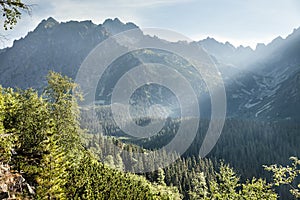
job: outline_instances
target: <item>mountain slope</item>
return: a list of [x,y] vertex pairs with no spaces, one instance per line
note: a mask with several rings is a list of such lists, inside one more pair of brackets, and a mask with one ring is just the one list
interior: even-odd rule
[[[227,42],[223,44],[210,37],[196,43],[186,44],[184,48],[192,48],[194,44],[202,46],[213,59],[220,70],[223,77],[226,89],[228,109],[228,117],[243,117],[255,119],[276,119],[297,118],[299,93],[294,91],[300,64],[299,54],[300,50],[300,30],[296,29],[286,40],[279,37],[275,39],[268,45],[259,44],[255,50],[241,46],[236,48]],[[0,50],[0,84],[5,86],[25,88],[32,87],[41,90],[46,83],[45,76],[49,70],[54,70],[75,79],[78,68],[89,53],[96,45],[110,36],[118,33],[138,27],[132,23],[123,23],[118,19],[107,19],[103,24],[97,25],[89,21],[59,23],[51,17],[40,23],[34,31],[29,33],[25,38],[15,41],[13,47]],[[126,69],[143,62],[152,62],[169,65],[179,69],[184,66],[184,61],[177,60],[173,57],[158,51],[154,51],[150,54],[146,51],[136,56],[123,58],[115,62],[115,70],[111,75],[116,78],[120,76],[117,72],[125,64]],[[113,80],[108,77],[105,85],[107,92],[113,85]],[[148,38],[151,42],[161,43],[166,42],[156,38]],[[187,75],[190,81],[196,78],[189,75],[194,73],[187,71]],[[196,86],[197,90],[206,90],[201,86]],[[172,43],[179,47],[182,43]],[[204,107],[209,109],[209,102]]]
[[[32,87],[40,89],[45,85],[45,77],[49,70],[56,71],[74,78],[81,63],[92,49],[98,44],[113,33],[107,32],[109,21],[108,21],[103,25],[96,25],[89,21],[84,21],[80,22],[72,21],[64,23],[59,23],[52,18],[49,18],[41,22],[34,31],[29,33],[25,38],[15,41],[12,48],[6,48],[0,55],[0,75],[1,85],[5,86],[24,88]],[[112,22],[117,24],[117,26],[122,26],[121,30],[124,30],[137,27],[131,24],[126,26],[116,19]],[[109,29],[116,33],[112,25]]]

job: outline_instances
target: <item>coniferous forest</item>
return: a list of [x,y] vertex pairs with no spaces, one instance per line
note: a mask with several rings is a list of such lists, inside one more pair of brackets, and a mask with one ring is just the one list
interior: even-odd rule
[[[122,157],[122,153],[108,147],[116,145],[120,146],[128,151],[147,151],[134,144],[127,144],[113,138],[90,134],[80,128],[79,117],[79,109],[77,105],[77,99],[80,95],[72,94],[75,84],[71,79],[51,71],[48,76],[48,85],[40,96],[34,89],[22,90],[14,90],[10,88],[1,88],[1,155],[1,198],[34,199],[183,199],[278,199],[277,186],[287,186],[289,191],[296,198],[300,197],[296,182],[299,172],[300,161],[295,157],[291,158],[292,165],[287,167],[274,165],[265,166],[265,171],[272,171],[273,180],[269,182],[260,178],[254,178],[242,180],[235,170],[226,163],[207,159],[203,159],[193,156],[182,157],[170,166],[156,171],[138,175],[123,172],[125,168],[124,164],[131,160],[138,165],[140,161],[132,157]],[[163,155],[156,155],[164,159]]]
[[[156,35],[148,35],[139,27],[131,22],[123,23],[118,18],[105,20],[103,24],[95,24],[91,21],[75,21],[59,22],[51,17],[39,23],[33,31],[29,31],[26,36],[15,40],[10,48],[6,43],[9,39],[0,31],[0,42],[5,46],[0,51],[0,200],[27,199],[45,199],[50,200],[67,199],[116,200],[120,199],[219,200],[285,200],[300,199],[300,103],[300,45],[300,27],[285,38],[278,37],[268,44],[257,44],[256,48],[240,46],[236,47],[228,42],[223,43],[209,37],[199,41],[168,41]],[[36,0],[42,7],[20,0],[0,0],[1,24],[3,31],[19,34],[18,24],[24,25],[23,18],[34,16],[38,18],[55,7],[73,9],[72,4],[81,5],[79,15],[84,15],[99,5],[86,0],[86,7],[79,3],[62,0],[59,4],[53,2],[49,4]],[[135,86],[141,80],[152,76],[161,78],[160,83],[172,82],[170,89],[151,80],[136,89],[129,98],[129,117],[118,118],[114,108],[124,111],[122,103],[114,102],[114,95],[120,80],[142,65],[144,71],[127,79]],[[172,5],[188,5],[194,1],[153,1],[148,3],[117,1],[112,0],[113,4],[101,2],[105,9],[122,10],[143,7],[154,9]],[[203,146],[213,143],[215,138],[206,138],[210,125],[222,120],[222,113],[213,119],[214,108],[225,102],[224,126],[215,128],[214,134],[221,132],[211,150],[201,158],[200,153]],[[133,123],[137,130],[147,126],[162,127],[154,134],[136,136],[129,131]],[[182,148],[190,138],[189,134],[194,120],[198,124],[194,138],[183,152],[176,150]],[[185,114],[184,109],[193,110],[195,104],[202,108],[194,115]],[[213,94],[219,93],[224,86],[224,97],[216,95],[224,102],[213,101]],[[125,83],[119,92],[125,97],[131,88]],[[97,66],[106,63],[102,75],[97,78]],[[83,105],[93,88],[92,104]],[[179,83],[182,77],[189,82],[190,87],[183,87]],[[162,65],[169,69],[168,73],[163,73],[155,68]],[[96,70],[86,70],[83,66],[88,63],[95,66]],[[201,73],[197,73],[197,59],[201,60]],[[137,35],[125,35],[125,39],[120,36],[133,30]],[[173,146],[167,146],[178,137],[180,141]],[[216,74],[209,71],[212,66],[217,68]],[[132,47],[123,44],[139,41]],[[213,92],[206,81],[211,80]],[[106,44],[104,49],[98,49],[100,44]],[[155,65],[150,69],[146,67],[148,63]],[[194,94],[184,93],[191,88]],[[89,60],[90,55],[98,55]],[[111,41],[108,46],[104,41]],[[177,136],[181,130],[184,134]],[[118,58],[113,57],[119,52]]]

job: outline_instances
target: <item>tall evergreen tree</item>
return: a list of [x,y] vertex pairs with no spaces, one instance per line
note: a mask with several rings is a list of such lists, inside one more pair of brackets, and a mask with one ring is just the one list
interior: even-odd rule
[[161,185],[166,185],[165,180],[165,173],[163,169],[162,168],[158,168],[157,173],[157,183],[159,183]]
[[192,181],[192,189],[193,190],[189,191],[189,196],[191,200],[195,200],[199,199],[208,200],[209,198],[208,187],[206,181],[205,176],[203,172],[199,173],[196,173],[196,174]]
[[65,184],[68,182],[67,171],[66,171],[68,163],[63,148],[58,146],[51,136],[49,139],[45,141],[45,147],[44,145],[45,150],[49,152],[48,154],[44,154],[40,165],[39,174],[37,178],[38,187],[37,188],[37,197],[40,199],[66,199],[66,193]]
[[50,117],[54,126],[54,130],[53,130],[56,134],[55,139],[59,141],[64,146],[66,151],[70,151],[74,153],[74,150],[80,148],[76,145],[80,144],[79,133],[80,133],[79,120],[79,111],[76,97],[81,98],[81,96],[75,92],[77,86],[69,77],[63,76],[58,73],[54,72],[49,72],[48,78],[48,85],[46,88],[43,96],[46,100],[50,113]]
[[253,178],[250,183],[248,180],[246,184],[242,184],[242,189],[239,194],[241,199],[249,200],[253,199],[274,200],[275,200],[278,198],[277,194],[273,191],[272,186],[272,184],[267,184],[265,180]]
[[2,88],[0,85],[0,162],[5,163],[6,163],[9,161],[11,154],[11,148],[12,144],[10,135],[8,134],[6,134],[3,124],[5,112],[4,98]]

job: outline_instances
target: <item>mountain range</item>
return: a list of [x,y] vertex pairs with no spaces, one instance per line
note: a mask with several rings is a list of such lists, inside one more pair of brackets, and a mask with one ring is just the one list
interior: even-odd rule
[[[222,43],[210,38],[185,44],[186,46],[199,45],[210,55],[221,73],[225,84],[227,100],[227,116],[241,118],[257,120],[270,120],[274,121],[281,120],[300,120],[300,64],[300,29],[296,29],[286,38],[277,37],[269,45],[258,44],[255,50],[241,46],[236,48],[228,42]],[[118,19],[108,19],[102,24],[97,25],[89,21],[73,21],[61,23],[50,17],[39,24],[33,31],[28,33],[24,38],[14,41],[13,46],[0,50],[0,84],[5,87],[16,87],[24,89],[31,87],[41,90],[46,84],[46,76],[49,70],[57,71],[74,79],[81,64],[89,53],[100,43],[112,35],[128,30],[139,28],[133,23],[123,23]],[[112,64],[111,69],[106,76],[106,85],[102,85],[104,89],[99,89],[97,95],[108,96],[117,79],[122,71],[118,71],[121,65],[136,65],[140,63],[141,59],[136,59],[137,55],[132,54],[124,56]],[[175,63],[173,57],[165,52],[150,50],[136,52],[143,61],[155,61],[156,63],[167,64],[178,69],[184,67],[188,69],[187,65],[182,59]],[[152,91],[154,97],[164,97],[156,85],[144,90]],[[199,82],[194,82],[195,88],[205,92],[205,87]],[[166,42],[156,37],[152,37],[153,42]],[[193,73],[186,73],[190,80],[194,80]],[[176,107],[171,99],[164,104],[171,104]],[[165,89],[164,96],[170,96],[169,92]],[[182,45],[179,41],[176,45]],[[209,103],[204,107],[209,107]]]

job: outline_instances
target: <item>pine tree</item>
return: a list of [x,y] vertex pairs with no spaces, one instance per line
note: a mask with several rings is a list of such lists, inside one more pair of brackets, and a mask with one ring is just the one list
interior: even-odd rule
[[206,181],[205,176],[203,172],[199,172],[201,173],[196,173],[195,178],[192,179],[192,189],[189,193],[189,196],[191,200],[201,199],[205,200],[209,199],[208,196],[208,187]]
[[10,159],[11,153],[11,149],[12,143],[11,138],[9,134],[6,134],[3,123],[4,119],[5,111],[4,98],[2,88],[0,85],[0,163],[7,163]]
[[111,168],[115,168],[115,166],[114,159],[112,155],[109,155],[105,157],[104,162],[105,164]]
[[62,147],[59,147],[51,136],[45,143],[44,149],[49,153],[43,155],[43,156],[39,170],[39,174],[37,178],[38,187],[37,188],[37,197],[40,199],[66,199],[65,185],[67,182],[67,171],[66,171],[68,163],[66,156]]
[[120,154],[117,153],[115,160],[115,168],[120,171],[124,171],[124,166],[122,158],[120,155]]
[[271,200],[275,200],[278,198],[277,194],[273,191],[272,186],[272,184],[267,184],[265,180],[253,178],[250,183],[249,180],[246,184],[242,184],[242,189],[240,192],[241,198],[246,200],[257,199]]
[[80,144],[79,133],[80,133],[79,120],[79,111],[77,103],[77,98],[81,98],[81,95],[76,92],[77,85],[69,78],[58,73],[54,72],[49,72],[48,78],[48,84],[43,95],[46,100],[50,112],[50,116],[54,125],[54,130],[57,134],[55,139],[64,146],[65,150],[71,152],[75,153],[74,151],[79,148],[78,144]]
[[239,183],[239,179],[231,167],[222,163],[221,162],[220,171],[217,175],[217,180],[211,180],[210,184],[211,198],[216,199],[230,199],[232,200],[239,199],[239,196],[237,190],[240,185]]
[[163,169],[162,168],[158,168],[157,173],[157,183],[164,186],[166,185],[165,180],[165,174]]

